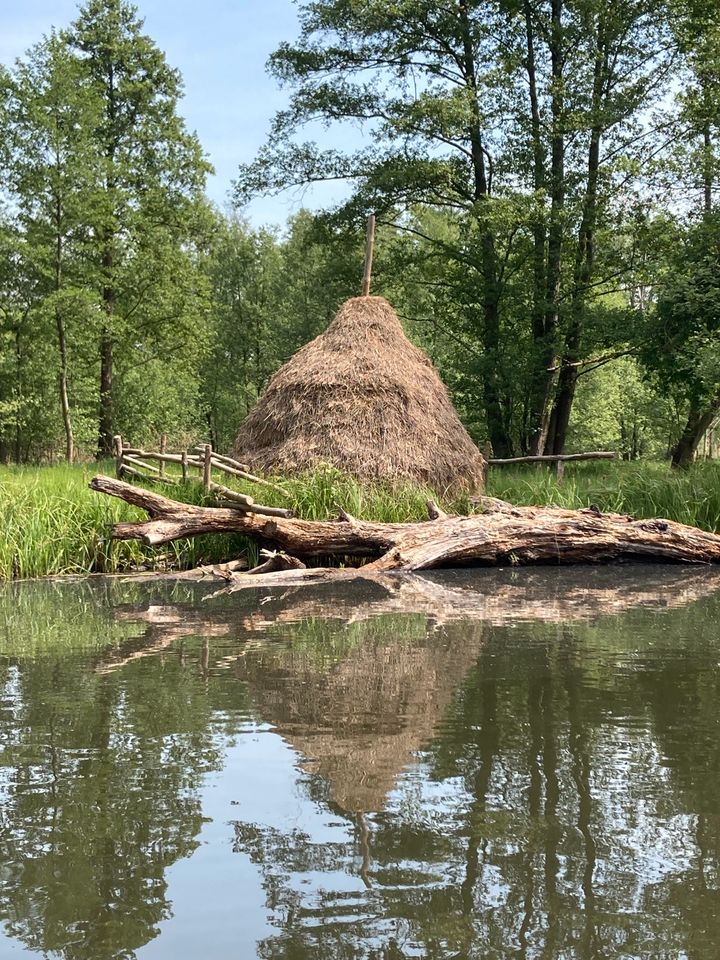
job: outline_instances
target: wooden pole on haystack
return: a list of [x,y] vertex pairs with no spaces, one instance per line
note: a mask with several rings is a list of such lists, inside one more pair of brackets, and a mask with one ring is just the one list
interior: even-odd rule
[[364,270],[362,288],[362,297],[369,296],[371,279],[375,231],[375,217],[373,213],[368,219],[366,241],[366,246]]

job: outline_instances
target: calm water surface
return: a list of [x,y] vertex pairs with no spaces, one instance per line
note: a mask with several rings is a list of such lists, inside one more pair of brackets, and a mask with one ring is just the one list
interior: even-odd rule
[[647,566],[607,569],[481,571],[327,589],[241,593],[202,602],[213,586],[107,581],[5,585],[0,597],[0,958],[43,956],[76,960],[262,957],[325,960],[424,958],[654,958],[716,959],[720,954],[720,572]]

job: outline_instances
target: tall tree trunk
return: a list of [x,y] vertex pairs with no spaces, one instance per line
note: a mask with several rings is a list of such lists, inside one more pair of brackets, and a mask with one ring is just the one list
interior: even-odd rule
[[100,379],[98,457],[110,456],[112,452],[114,429],[113,404],[113,366],[114,362],[113,351],[114,346],[112,325],[114,316],[116,295],[112,277],[114,258],[110,240],[108,239],[103,257],[103,267],[105,278],[102,297],[103,301],[104,320],[101,332],[100,349]]
[[488,430],[493,449],[498,456],[506,456],[512,454],[512,444],[506,427],[499,386],[498,363],[500,349],[500,322],[497,254],[494,235],[489,224],[487,205],[490,197],[491,187],[486,164],[482,133],[482,120],[478,97],[477,77],[467,0],[459,0],[459,18],[463,46],[462,67],[466,84],[471,97],[473,117],[469,132],[473,173],[473,195],[480,232],[480,253],[483,282],[482,336],[484,349],[488,360],[484,373],[483,392]]
[[587,180],[576,250],[569,323],[552,418],[553,435],[551,449],[554,454],[562,454],[565,447],[571,412],[576,390],[579,369],[578,365],[583,317],[585,311],[587,292],[593,273],[595,228],[597,217],[597,199],[601,141],[603,130],[600,116],[608,70],[608,53],[601,22],[599,22],[593,82],[592,109],[593,120],[588,151]]
[[[56,299],[55,310],[55,316],[60,363],[59,382],[59,389],[62,415],[66,444],[66,458],[68,463],[74,463],[74,440],[68,393],[68,356],[65,326],[63,314],[58,301]],[[59,294],[62,286],[62,209],[59,197],[56,201],[55,213],[56,221],[55,225],[56,233],[54,276],[54,282],[56,298]]]
[[565,202],[565,161],[563,72],[562,25],[563,0],[552,0],[551,14],[552,24],[550,39],[551,79],[551,109],[552,119],[550,189],[550,219],[547,248],[547,265],[545,270],[544,311],[542,338],[536,345],[537,364],[534,420],[536,425],[531,451],[537,455],[543,454],[548,444],[554,395],[558,377],[557,336],[561,288],[562,248],[564,228],[563,217]]
[[693,462],[697,448],[702,438],[720,411],[720,389],[707,404],[703,405],[694,401],[691,405],[687,420],[683,432],[672,453],[671,463],[673,467],[686,468]]
[[557,389],[551,420],[550,448],[553,454],[562,454],[565,448],[571,412],[577,385],[578,369],[576,362],[579,350],[580,326],[580,316],[571,317],[571,326],[566,339],[565,356],[558,380]]
[[[99,411],[98,457],[111,456],[113,449],[114,421],[113,399],[114,345],[114,318],[116,306],[114,235],[113,230],[107,227],[103,231],[102,271],[103,277],[102,306],[104,317],[100,341],[100,378]],[[117,117],[115,66],[111,59],[107,66],[107,75],[105,79],[106,119],[110,133],[105,145],[105,153],[108,171],[105,186],[108,196],[112,197],[116,188],[114,168],[118,143],[114,133]]]
[[68,391],[68,367],[66,338],[64,322],[61,310],[56,306],[55,314],[60,358],[60,365],[59,388],[62,414],[66,443],[66,458],[68,463],[73,463],[75,456],[73,428],[71,421]]
[[22,351],[20,326],[19,322],[14,331],[14,347],[16,370],[16,377],[15,398],[17,401],[15,420],[14,441],[14,460],[16,464],[20,464],[22,455],[22,425],[20,413],[20,400],[23,394],[22,373],[22,367],[23,355]]
[[[534,454],[541,453],[543,443],[541,421],[545,393],[542,356],[545,337],[546,233],[543,214],[537,212],[533,225],[533,300],[531,326],[535,355],[531,361],[533,366],[529,401],[529,423],[525,430],[525,448]],[[537,197],[541,196],[545,188],[545,167],[538,93],[535,53],[534,30],[530,0],[524,0],[524,11],[526,30],[526,64],[531,120],[531,134],[533,150],[533,185]]]

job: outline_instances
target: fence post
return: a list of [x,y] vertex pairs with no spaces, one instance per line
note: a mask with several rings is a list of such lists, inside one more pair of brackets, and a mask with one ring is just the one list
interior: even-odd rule
[[115,435],[113,438],[113,447],[115,456],[116,470],[116,476],[118,479],[122,479],[123,467],[123,441],[121,435]]
[[[160,448],[159,450],[160,454],[165,454],[166,450],[167,440],[167,435],[163,433],[160,438]],[[165,462],[161,459],[159,462],[159,478],[164,480],[165,474]]]
[[564,476],[565,463],[561,460],[556,460],[556,478],[558,483],[562,481]]
[[212,444],[204,444],[204,451],[203,474],[203,486],[206,493],[210,492],[211,482],[212,454]]
[[188,477],[188,455],[186,450],[183,450],[181,454],[182,483],[187,483]]
[[488,440],[480,450],[485,461],[482,471],[483,490],[485,491],[487,487],[488,473],[490,466],[490,459],[492,458],[493,452],[492,444]]

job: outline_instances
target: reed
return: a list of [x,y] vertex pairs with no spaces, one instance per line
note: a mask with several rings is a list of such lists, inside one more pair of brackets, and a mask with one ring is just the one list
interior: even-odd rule
[[[217,562],[242,550],[235,537],[210,537],[178,542],[156,549],[146,548],[134,541],[112,541],[108,534],[113,523],[142,518],[145,514],[120,501],[100,496],[87,489],[91,476],[100,470],[111,471],[110,465],[94,465],[88,466],[62,466],[27,468],[0,467],[0,579],[24,579],[68,574],[113,573],[147,567],[189,567],[205,562]],[[182,491],[177,488],[167,488],[170,496],[184,496],[196,503],[202,495],[202,489],[192,485]]]

